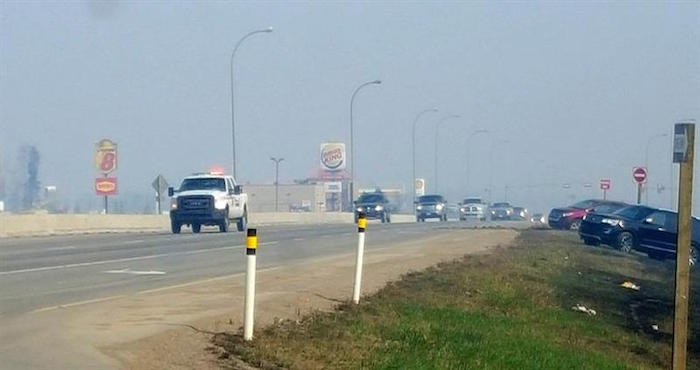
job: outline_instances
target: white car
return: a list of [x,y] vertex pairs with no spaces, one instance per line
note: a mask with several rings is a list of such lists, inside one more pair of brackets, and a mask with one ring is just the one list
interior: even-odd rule
[[464,199],[460,204],[459,212],[459,216],[460,220],[464,221],[468,219],[477,219],[482,221],[486,220],[488,213],[488,205],[481,198],[477,198],[473,197]]
[[230,223],[235,221],[238,231],[246,230],[248,217],[247,194],[243,193],[241,186],[236,184],[232,176],[213,174],[197,174],[184,178],[179,189],[168,188],[171,199],[170,211],[171,229],[173,233],[179,234],[183,225],[191,225],[193,233],[201,232],[201,226],[218,226],[221,232],[228,232]]

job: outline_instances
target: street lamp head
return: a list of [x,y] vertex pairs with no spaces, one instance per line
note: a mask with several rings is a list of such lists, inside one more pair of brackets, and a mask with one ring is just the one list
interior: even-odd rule
[[372,84],[376,84],[378,85],[382,83],[382,81],[380,80],[376,80],[371,82]]
[[269,33],[273,32],[274,28],[273,30],[273,26],[272,28],[271,26],[267,28],[263,31]]

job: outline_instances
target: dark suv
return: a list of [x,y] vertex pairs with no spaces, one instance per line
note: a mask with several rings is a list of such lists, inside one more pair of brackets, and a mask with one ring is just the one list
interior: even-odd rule
[[[677,241],[677,213],[669,210],[662,210],[644,206],[629,206],[610,214],[590,213],[583,219],[579,233],[585,244],[590,245],[604,244],[612,246],[625,252],[629,252],[634,249],[647,254],[651,258],[660,259],[675,258]],[[700,245],[700,220],[693,218],[692,223],[692,230],[690,264],[694,265],[697,261]]]
[[379,219],[383,223],[391,223],[391,210],[389,201],[383,193],[379,192],[373,193],[364,193],[354,202],[355,206],[354,215],[356,224],[359,213],[364,213],[367,219]]
[[426,195],[419,197],[416,203],[416,222],[423,222],[429,218],[437,218],[441,221],[447,221],[447,202],[443,196],[439,195]]

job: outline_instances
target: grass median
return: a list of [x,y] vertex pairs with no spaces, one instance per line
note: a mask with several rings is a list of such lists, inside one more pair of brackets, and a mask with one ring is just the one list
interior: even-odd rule
[[[285,321],[260,330],[252,343],[245,343],[238,334],[218,334],[213,340],[224,352],[223,360],[236,368],[241,360],[253,366],[266,369],[366,368],[379,369],[647,369],[670,368],[673,309],[673,264],[650,260],[644,256],[626,255],[609,249],[584,247],[571,233],[532,230],[521,233],[514,246],[498,249],[489,254],[467,256],[462,259],[407,275],[371,296],[365,297],[360,305],[340,304],[334,312],[317,312],[297,321]],[[697,298],[699,277],[695,274],[692,281],[689,368],[700,369],[700,303]],[[576,304],[595,310],[595,315],[571,310]],[[639,291],[619,286],[626,280],[640,286]]]

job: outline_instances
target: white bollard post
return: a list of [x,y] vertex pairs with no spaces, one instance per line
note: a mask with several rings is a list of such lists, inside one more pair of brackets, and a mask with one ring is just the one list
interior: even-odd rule
[[358,245],[356,259],[356,263],[354,283],[353,294],[353,301],[355,304],[359,304],[361,289],[362,272],[363,264],[363,260],[365,240],[366,218],[364,213],[360,213],[358,216]]
[[256,264],[257,236],[257,229],[247,229],[246,250],[246,260],[247,258],[246,275],[245,300],[244,307],[244,332],[243,336],[245,341],[251,341],[253,337],[254,319],[255,292],[256,274]]

